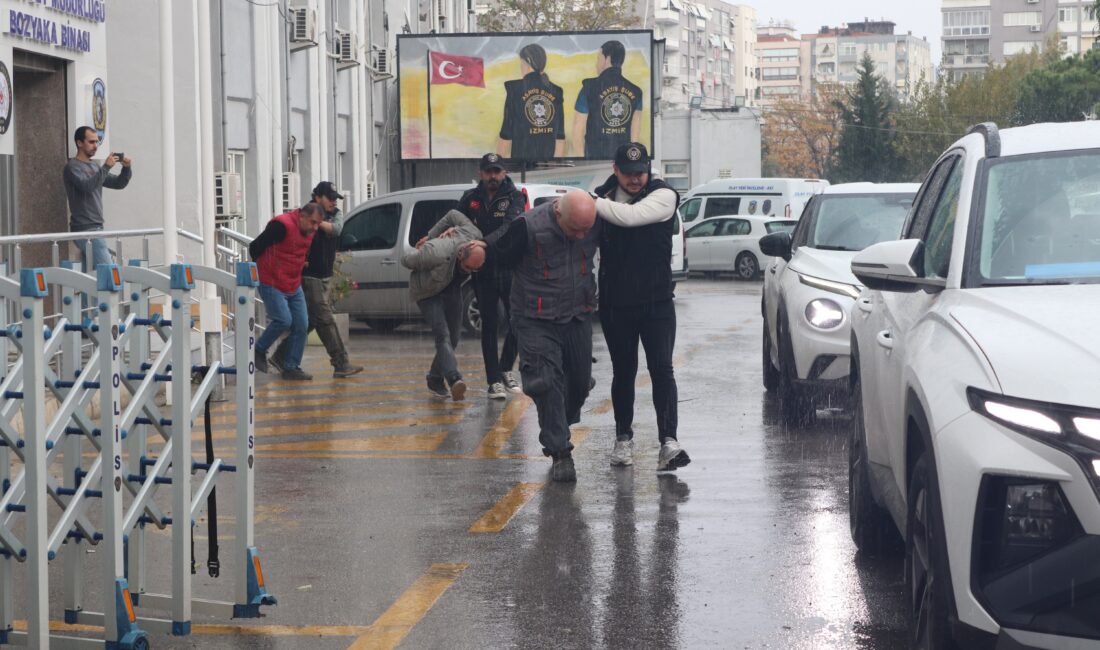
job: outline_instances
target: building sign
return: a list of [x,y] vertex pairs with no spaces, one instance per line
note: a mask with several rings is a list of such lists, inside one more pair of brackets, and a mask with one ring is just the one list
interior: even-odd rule
[[106,7],[103,0],[31,0],[29,4],[31,9],[38,7],[50,10],[58,15],[56,21],[53,17],[13,8],[7,9],[6,16],[0,16],[0,21],[6,34],[29,41],[79,53],[89,53],[92,47],[92,32],[80,25],[70,24],[71,17],[99,25],[106,21]]
[[96,130],[101,140],[105,137],[107,118],[106,90],[104,81],[98,78],[93,81],[92,88],[92,108],[93,126]]
[[6,133],[10,125],[13,106],[12,85],[8,70],[3,61],[0,61],[0,134]]
[[475,159],[491,151],[514,161],[537,162],[558,159],[610,160],[621,143],[640,141],[652,150],[652,31],[645,30],[627,31],[487,34],[408,35],[398,36],[398,72],[401,157],[406,160],[439,159]]

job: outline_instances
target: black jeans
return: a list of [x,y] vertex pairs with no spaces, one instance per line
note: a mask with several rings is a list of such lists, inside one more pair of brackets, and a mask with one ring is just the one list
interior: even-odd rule
[[427,324],[431,327],[436,351],[433,361],[427,376],[430,385],[446,380],[449,385],[462,378],[458,369],[455,351],[460,340],[462,303],[461,292],[461,278],[456,277],[454,281],[438,294],[418,301],[418,305]]
[[658,436],[660,440],[677,437],[678,412],[678,393],[672,363],[676,332],[676,316],[672,299],[643,305],[623,307],[601,307],[600,319],[613,367],[613,378],[611,392],[616,424],[616,433],[618,437],[633,438],[632,426],[634,413],[635,384],[638,367],[638,341],[645,349],[649,374],[652,381],[653,401],[657,419]]
[[[512,272],[508,271],[499,272],[492,269],[479,271],[472,279],[481,319],[481,346],[488,385],[503,381],[503,372],[511,370],[517,356],[517,346],[516,337],[510,324],[510,312],[509,301],[512,279]],[[498,358],[498,325],[500,321],[498,307],[502,299],[505,318],[505,339]]]
[[589,393],[592,364],[592,329],[590,321],[575,319],[563,324],[517,316],[513,323],[519,345],[520,367],[524,391],[535,402],[540,428],[540,441],[546,454],[556,458],[569,456],[572,450],[569,426],[580,421],[580,411]]

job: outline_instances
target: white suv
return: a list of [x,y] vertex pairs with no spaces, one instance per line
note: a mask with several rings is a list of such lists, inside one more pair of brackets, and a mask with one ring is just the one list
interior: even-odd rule
[[1088,211],[1100,186],[1100,122],[1035,125],[998,131],[994,124],[977,126],[942,155],[923,182],[900,240],[870,246],[852,259],[852,271],[865,287],[852,312],[852,385],[856,410],[849,450],[850,523],[855,543],[866,552],[895,527],[905,539],[911,646],[919,648],[1100,648],[1100,212]]

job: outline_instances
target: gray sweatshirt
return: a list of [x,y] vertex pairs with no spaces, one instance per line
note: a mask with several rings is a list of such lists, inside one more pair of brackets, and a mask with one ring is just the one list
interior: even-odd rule
[[110,175],[110,169],[96,161],[83,162],[74,158],[69,160],[64,169],[63,179],[71,215],[70,222],[70,231],[77,232],[100,229],[104,226],[102,198],[102,188],[124,189],[129,183],[132,173],[130,168],[124,167],[119,175]]

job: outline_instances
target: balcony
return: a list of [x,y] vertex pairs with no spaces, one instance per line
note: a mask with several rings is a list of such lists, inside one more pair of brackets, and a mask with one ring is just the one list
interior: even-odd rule
[[946,55],[944,59],[944,64],[952,67],[975,66],[986,66],[989,62],[989,54],[976,54],[974,55]]
[[670,25],[678,25],[680,22],[680,16],[679,12],[669,9],[655,9],[655,15],[654,17],[657,24]]
[[666,51],[678,51],[680,47],[679,35],[672,35],[670,36],[665,36],[665,47]]

